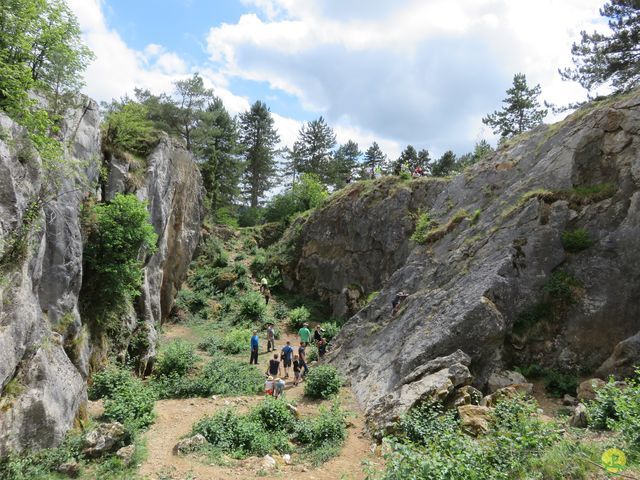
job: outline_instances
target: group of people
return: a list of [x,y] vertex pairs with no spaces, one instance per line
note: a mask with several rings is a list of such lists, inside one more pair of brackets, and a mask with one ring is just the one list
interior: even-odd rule
[[[266,378],[264,388],[265,394],[278,398],[283,392],[286,384],[285,379],[290,378],[290,371],[293,375],[293,385],[296,386],[303,381],[309,370],[307,363],[306,349],[311,343],[312,338],[318,349],[318,353],[320,357],[325,355],[327,348],[327,342],[322,334],[323,330],[318,324],[312,335],[306,322],[298,331],[300,341],[296,351],[289,341],[281,348],[279,354],[276,350],[274,324],[267,325],[267,352],[275,352],[270,360],[265,374]],[[250,364],[258,364],[259,346],[259,339],[258,332],[254,330],[251,340],[251,351]]]

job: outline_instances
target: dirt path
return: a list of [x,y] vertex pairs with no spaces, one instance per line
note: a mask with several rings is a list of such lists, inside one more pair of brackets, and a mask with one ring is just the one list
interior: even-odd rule
[[[233,397],[201,398],[158,401],[156,405],[157,416],[156,423],[144,434],[147,444],[148,455],[140,470],[140,474],[147,479],[160,480],[253,479],[262,468],[262,458],[251,458],[238,462],[231,466],[222,466],[206,463],[190,456],[178,456],[173,454],[173,448],[180,438],[188,434],[194,424],[204,416],[213,414],[221,408],[230,407],[242,412],[261,401],[261,396]],[[277,469],[260,478],[287,478],[295,475],[295,479],[308,480],[335,480],[340,479],[359,480],[365,478],[362,468],[362,460],[381,461],[370,453],[371,440],[365,434],[364,419],[349,389],[343,388],[339,396],[344,409],[352,413],[349,419],[348,437],[342,449],[341,454],[315,469],[301,464],[287,466],[279,461]],[[321,402],[308,400],[303,397],[303,384],[293,387],[292,376],[287,381],[285,397],[296,403],[301,415],[317,413]],[[167,325],[164,335],[167,338],[189,338],[189,334],[181,325]],[[288,339],[294,346],[298,338],[290,334],[275,342],[279,350]],[[263,354],[259,357],[261,371],[265,371],[271,355]],[[265,349],[266,345],[261,345],[261,350]]]

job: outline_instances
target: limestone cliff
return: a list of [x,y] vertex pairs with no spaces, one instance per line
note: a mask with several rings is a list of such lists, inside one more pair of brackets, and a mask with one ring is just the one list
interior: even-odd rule
[[[375,299],[350,319],[338,337],[329,360],[344,369],[361,404],[372,418],[383,419],[396,415],[432,393],[430,377],[454,364],[462,374],[468,363],[476,385],[482,388],[492,371],[507,366],[536,363],[563,370],[583,370],[622,374],[639,360],[640,297],[640,96],[638,92],[584,107],[560,123],[535,129],[503,145],[498,151],[454,178],[407,180],[387,178],[350,185],[298,227],[296,255],[285,271],[292,284],[332,301],[337,314],[345,310],[350,286],[359,284],[365,293],[380,289]],[[409,240],[416,217],[427,213],[430,223],[420,245]],[[401,290],[409,294],[394,316],[391,311],[393,297]]]
[[[82,261],[83,241],[80,216],[81,204],[94,190],[103,161],[100,140],[100,116],[96,102],[80,96],[75,108],[70,109],[63,120],[60,137],[65,156],[54,174],[62,182],[54,193],[36,203],[42,183],[47,181],[46,170],[23,129],[0,113],[0,233],[2,242],[3,266],[0,284],[0,458],[9,451],[52,446],[60,442],[79,414],[86,399],[86,384],[91,360],[104,354],[102,344],[95,344],[79,313],[78,302],[82,284]],[[146,354],[150,360],[155,354],[155,328],[168,313],[175,293],[185,273],[199,237],[202,188],[197,166],[184,150],[164,138],[147,160],[136,195],[148,201],[152,222],[159,237],[157,253],[145,260],[143,291],[133,314],[126,320],[132,332],[139,323],[146,324],[150,345]],[[5,255],[11,238],[25,231],[25,247],[20,255]],[[119,189],[109,189],[110,195]]]

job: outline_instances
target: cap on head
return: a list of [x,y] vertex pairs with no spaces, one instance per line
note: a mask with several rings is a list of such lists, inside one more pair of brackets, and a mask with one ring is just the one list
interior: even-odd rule
[[267,379],[267,380],[272,381],[273,381],[273,377],[272,376],[268,376]]

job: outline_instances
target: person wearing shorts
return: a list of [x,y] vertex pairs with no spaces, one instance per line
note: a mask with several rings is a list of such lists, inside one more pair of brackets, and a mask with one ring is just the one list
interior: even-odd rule
[[287,341],[285,346],[281,349],[281,356],[283,364],[284,372],[284,378],[289,378],[289,369],[292,364],[292,355],[294,351],[292,345],[291,347],[290,341]]

